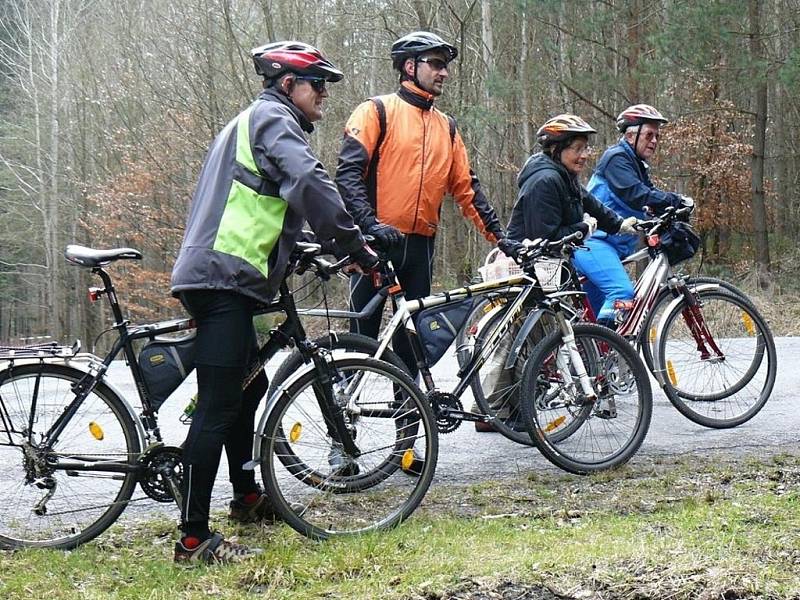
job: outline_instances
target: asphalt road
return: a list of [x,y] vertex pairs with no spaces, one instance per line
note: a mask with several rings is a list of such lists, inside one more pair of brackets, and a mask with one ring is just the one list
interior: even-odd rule
[[[797,395],[800,384],[800,341],[796,338],[776,339],[778,355],[778,376],[773,394],[762,411],[748,423],[733,429],[715,430],[704,428],[689,421],[677,412],[654,382],[654,407],[652,423],[645,442],[632,462],[654,458],[693,454],[700,460],[713,454],[765,456],[785,450],[794,452],[800,440],[800,405]],[[456,432],[440,436],[439,461],[434,482],[467,483],[490,479],[524,476],[533,472],[560,474],[559,470],[544,459],[536,449],[516,444],[495,433],[476,433],[472,424],[464,423]],[[167,443],[178,445],[186,435],[187,428],[178,421],[178,417],[197,387],[192,374],[161,409],[160,423]],[[455,356],[450,351],[434,369],[434,378],[441,389],[448,391],[455,385],[457,368]],[[123,364],[115,364],[110,371],[111,383],[131,401],[136,397],[131,376]],[[214,493],[214,508],[224,508],[230,496],[224,453]],[[146,501],[125,512],[153,511],[154,504]],[[270,375],[283,357],[279,356],[267,367]],[[170,514],[178,515],[173,506],[160,505]],[[471,396],[462,399],[467,409],[471,404]]]

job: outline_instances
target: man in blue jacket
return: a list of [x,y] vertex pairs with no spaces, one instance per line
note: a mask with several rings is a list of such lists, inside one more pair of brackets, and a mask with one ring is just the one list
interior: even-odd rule
[[[656,152],[662,124],[668,121],[660,112],[650,105],[638,104],[626,108],[618,117],[616,122],[622,136],[618,143],[608,148],[601,158],[587,187],[595,197],[623,218],[633,217],[645,219],[645,206],[657,214],[670,207],[691,204],[693,200],[678,194],[657,189],[650,179],[648,162]],[[614,302],[618,300],[627,301],[634,297],[634,288],[628,275],[621,264],[621,259],[635,251],[638,243],[638,235],[619,233],[612,235],[598,230],[585,244],[591,251],[576,253],[574,259],[576,266],[589,280],[584,287],[600,323],[615,328]]]

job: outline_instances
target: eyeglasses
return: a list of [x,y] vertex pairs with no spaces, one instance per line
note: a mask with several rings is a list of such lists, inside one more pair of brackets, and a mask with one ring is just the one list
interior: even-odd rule
[[296,76],[296,81],[303,81],[308,82],[311,87],[318,93],[323,93],[326,89],[326,79],[317,77],[301,76]]
[[424,58],[418,58],[416,62],[420,62],[428,64],[431,68],[437,71],[440,71],[448,68],[448,63],[442,59],[431,57]]
[[594,147],[588,145],[583,147],[573,146],[569,146],[568,149],[572,150],[575,154],[580,155],[588,155],[586,156],[592,155],[594,151]]

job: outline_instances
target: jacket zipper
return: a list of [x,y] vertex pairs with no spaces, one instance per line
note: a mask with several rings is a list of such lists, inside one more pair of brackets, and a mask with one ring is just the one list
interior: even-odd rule
[[423,123],[422,156],[420,174],[420,179],[415,209],[415,215],[412,227],[412,233],[415,233],[417,223],[419,214],[419,209],[424,179],[424,173],[426,153],[427,123],[425,119],[425,112],[420,108],[420,113]]

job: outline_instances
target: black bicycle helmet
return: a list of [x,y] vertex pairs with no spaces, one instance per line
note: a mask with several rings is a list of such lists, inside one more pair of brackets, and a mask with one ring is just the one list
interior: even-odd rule
[[288,72],[296,73],[303,76],[323,78],[331,82],[336,82],[343,79],[343,74],[323,55],[321,51],[310,45],[295,41],[283,41],[271,43],[252,49],[251,53],[257,73],[267,79],[273,79]]
[[588,136],[597,132],[586,121],[576,115],[568,114],[560,114],[550,119],[543,124],[537,132],[537,140],[543,147],[547,147],[556,143],[565,141],[576,136]]
[[628,128],[640,125],[647,122],[656,123],[667,123],[668,121],[660,112],[651,105],[643,104],[638,104],[627,107],[617,118],[616,124],[620,132],[624,133]]
[[458,51],[456,47],[446,42],[439,36],[430,32],[422,31],[415,31],[400,38],[393,43],[391,49],[391,55],[394,69],[402,73],[403,65],[408,58],[414,58],[426,52],[434,50],[441,50],[445,52],[447,63],[453,60],[458,56]]

